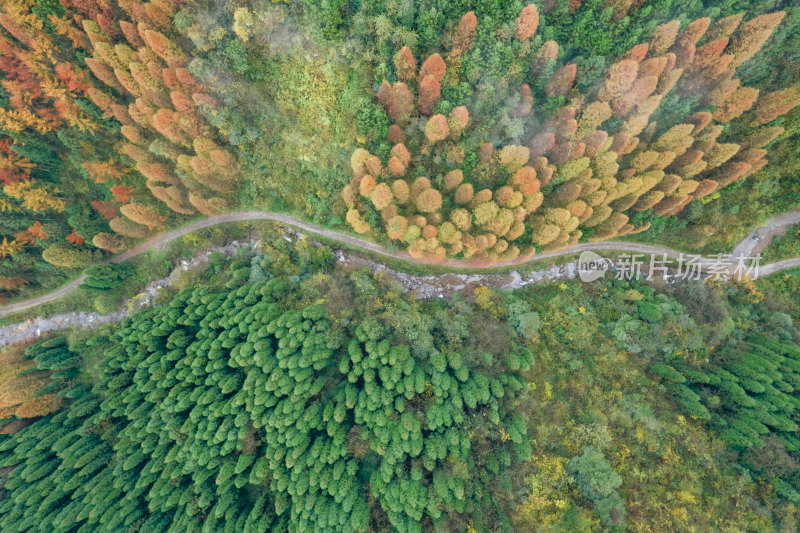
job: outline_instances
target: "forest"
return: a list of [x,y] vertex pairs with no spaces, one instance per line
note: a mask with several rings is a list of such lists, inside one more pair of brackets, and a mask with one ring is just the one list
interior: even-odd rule
[[636,3],[617,0],[519,2],[479,1],[396,3],[301,2],[267,3],[160,0],[9,0],[0,10],[0,210],[0,299],[13,300],[48,291],[145,238],[198,217],[249,208],[286,212],[331,228],[353,232],[430,262],[448,257],[484,265],[589,241],[624,238],[704,252],[730,247],[754,224],[797,204],[796,157],[799,11],[791,2],[713,2],[661,0]]
[[[789,0],[191,0],[3,0],[0,7],[0,525],[1,532],[306,532],[401,533],[792,532],[800,527],[800,270],[786,267],[765,277],[701,280],[601,278],[589,283],[575,278],[576,253],[601,243],[712,256],[749,246],[766,264],[800,257],[800,6]],[[31,331],[25,341],[5,342],[9,331]],[[779,214],[797,216],[779,228],[766,224]],[[418,293],[410,278],[431,290]]]
[[205,531],[557,531],[794,530],[800,487],[797,432],[800,359],[800,308],[786,289],[800,284],[797,272],[777,279],[730,285],[689,282],[678,286],[607,279],[585,287],[579,280],[508,292],[477,286],[447,299],[419,300],[382,275],[335,266],[330,248],[287,241],[274,233],[261,249],[243,248],[232,259],[208,263],[202,276],[214,281],[208,286],[175,288],[163,304],[137,312],[118,325],[69,332],[4,348],[0,378],[0,514],[8,531],[56,530]]

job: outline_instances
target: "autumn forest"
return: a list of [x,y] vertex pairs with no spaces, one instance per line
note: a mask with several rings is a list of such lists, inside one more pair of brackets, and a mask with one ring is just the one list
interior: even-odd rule
[[[0,525],[3,532],[542,532],[797,531],[800,523],[800,125],[800,6],[788,0],[6,0],[0,4]],[[770,266],[764,276],[686,280],[635,279],[611,273],[594,282],[580,281],[569,263],[596,245],[612,262],[631,251],[717,256],[748,252]]]

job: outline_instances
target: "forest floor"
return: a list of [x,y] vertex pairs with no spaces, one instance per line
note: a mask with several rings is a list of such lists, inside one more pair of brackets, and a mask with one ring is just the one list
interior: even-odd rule
[[[449,260],[437,263],[413,258],[405,252],[388,250],[380,245],[361,238],[327,229],[284,214],[258,211],[242,211],[202,219],[172,231],[161,234],[111,259],[115,263],[123,262],[149,250],[157,249],[178,238],[195,231],[225,223],[259,220],[276,221],[296,229],[301,233],[308,233],[382,256],[418,264],[431,264],[454,270],[448,274],[416,275],[390,268],[378,261],[341,250],[335,251],[336,263],[346,267],[368,267],[374,272],[380,272],[401,284],[404,291],[413,291],[418,298],[443,297],[457,291],[482,285],[497,289],[514,289],[537,283],[574,279],[578,276],[577,260],[563,265],[555,265],[523,274],[516,270],[501,274],[483,273],[460,273],[459,270],[520,266],[545,259],[571,255],[586,251],[613,251],[661,256],[676,260],[687,255],[675,249],[629,242],[613,241],[584,243],[507,262],[488,265],[484,262],[457,260]],[[48,331],[70,327],[93,327],[106,322],[122,320],[128,314],[125,310],[105,315],[90,313],[68,313],[45,318],[40,317],[0,328],[0,346]],[[765,225],[751,231],[734,249],[730,255],[733,260],[753,257],[764,249],[775,235],[781,234],[789,226],[800,222],[800,209],[777,215]],[[0,316],[28,309],[57,299],[77,289],[86,278],[82,275],[57,290],[41,296],[0,307]],[[172,273],[199,265],[214,251],[229,253],[242,243],[231,243],[182,262]],[[759,275],[763,276],[800,265],[800,256],[759,267]],[[170,285],[172,274],[166,278],[150,282],[143,292],[154,297],[158,289]],[[699,258],[699,264],[711,264],[715,258]]]

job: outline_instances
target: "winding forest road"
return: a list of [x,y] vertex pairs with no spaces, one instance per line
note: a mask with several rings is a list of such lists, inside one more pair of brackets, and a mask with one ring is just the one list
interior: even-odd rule
[[[684,253],[670,248],[628,242],[612,241],[581,243],[554,251],[520,258],[506,262],[487,263],[452,259],[434,263],[426,260],[413,258],[406,252],[388,250],[382,246],[364,239],[332,230],[280,213],[256,211],[239,211],[198,220],[175,230],[160,234],[123,253],[111,258],[110,262],[121,263],[151,249],[156,249],[178,238],[195,231],[226,223],[259,220],[279,222],[303,232],[323,237],[383,256],[420,264],[435,264],[456,270],[523,265],[530,262],[588,251],[616,251],[657,255],[677,259]],[[765,225],[751,231],[732,251],[733,259],[751,257],[763,250],[774,236],[784,231],[789,226],[800,222],[800,210],[793,210],[774,217]],[[86,278],[82,275],[67,284],[47,294],[0,307],[0,317],[56,300],[76,290]],[[800,265],[800,257],[760,266],[759,274],[763,276]],[[699,263],[708,263],[714,260],[702,257]]]

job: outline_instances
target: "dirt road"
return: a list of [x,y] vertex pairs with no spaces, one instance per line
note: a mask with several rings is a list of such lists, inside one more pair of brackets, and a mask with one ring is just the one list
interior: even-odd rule
[[[120,263],[151,249],[155,249],[194,231],[226,223],[257,220],[276,221],[304,232],[323,237],[383,256],[415,263],[431,263],[457,270],[465,270],[488,266],[482,263],[466,260],[451,259],[436,263],[421,259],[415,259],[405,252],[388,250],[382,246],[362,238],[335,231],[280,213],[256,211],[240,211],[206,218],[149,239],[134,248],[112,258],[111,262]],[[616,251],[649,254],[677,259],[681,255],[680,251],[658,246],[616,241],[582,243],[551,252],[544,253],[507,262],[493,263],[491,267],[516,266],[535,261],[588,251]],[[752,230],[733,250],[732,257],[751,257],[765,248],[774,235],[781,233],[790,225],[800,223],[800,210],[783,213],[775,217],[764,226]],[[57,299],[75,290],[86,278],[82,275],[69,283],[47,294],[0,307],[0,316],[28,309]],[[760,275],[768,275],[797,265],[798,258],[761,266]],[[709,258],[703,258],[700,262],[711,262]]]

